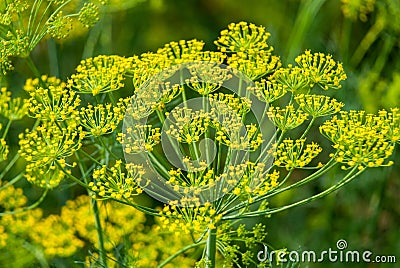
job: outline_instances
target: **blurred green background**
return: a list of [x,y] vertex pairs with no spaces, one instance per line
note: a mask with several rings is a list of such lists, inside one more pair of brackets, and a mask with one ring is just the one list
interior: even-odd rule
[[[230,22],[246,21],[265,26],[271,34],[270,43],[285,64],[294,62],[294,58],[305,50],[332,54],[336,60],[343,62],[348,78],[341,89],[330,94],[346,103],[345,110],[355,108],[375,112],[381,108],[400,107],[400,0],[303,0],[282,0],[278,1],[262,0],[141,0],[122,1],[113,11],[103,12],[101,21],[87,33],[60,43],[50,39],[41,43],[33,53],[33,59],[42,72],[64,78],[69,76],[82,58],[102,54],[115,54],[129,56],[155,50],[171,41],[196,38],[206,42],[206,49],[215,49],[213,42]],[[277,248],[285,247],[289,250],[314,250],[318,252],[331,248],[336,250],[336,243],[340,238],[347,241],[349,250],[369,250],[378,255],[395,255],[400,266],[400,155],[398,151],[394,157],[395,166],[370,170],[338,192],[318,201],[266,219],[270,243]],[[271,200],[272,204],[287,203],[316,192],[336,179],[335,173],[322,178],[317,184],[303,188],[297,192],[282,196],[277,200]],[[300,267],[400,267],[392,264],[355,264],[335,263],[313,264],[300,264]],[[29,71],[16,73],[10,81],[11,87],[20,87]],[[61,188],[51,195],[64,195],[64,200],[69,197]],[[17,67],[24,71],[24,64],[21,60]]]

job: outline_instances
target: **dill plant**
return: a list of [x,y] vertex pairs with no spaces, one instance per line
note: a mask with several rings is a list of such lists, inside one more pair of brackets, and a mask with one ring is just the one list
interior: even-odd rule
[[[71,181],[85,188],[92,199],[84,199],[90,204],[94,214],[91,222],[96,233],[89,236],[99,249],[87,262],[106,268],[112,258],[104,224],[105,213],[99,206],[100,200],[112,200],[130,206],[157,218],[158,230],[166,230],[182,237],[189,236],[186,244],[168,257],[163,256],[156,260],[158,267],[164,267],[190,250],[200,248],[197,267],[215,267],[221,263],[226,266],[249,266],[268,267],[271,263],[257,261],[255,253],[259,246],[266,243],[266,225],[262,218],[319,199],[344,186],[369,168],[392,165],[393,161],[388,160],[400,138],[400,113],[398,109],[382,110],[375,114],[368,114],[362,111],[345,111],[341,102],[324,94],[328,90],[341,89],[340,82],[347,78],[343,66],[329,55],[307,51],[295,58],[295,64],[284,66],[268,42],[269,34],[264,27],[245,22],[231,23],[215,42],[218,51],[205,51],[203,42],[195,39],[169,43],[155,52],[129,57],[103,55],[82,60],[75,72],[66,81],[42,75],[27,80],[24,88],[28,95],[28,99],[12,98],[6,88],[1,90],[0,111],[6,122],[0,142],[1,160],[6,163],[0,178],[4,178],[21,156],[25,161],[25,166],[16,177],[3,184],[0,189],[6,192],[16,182],[24,177],[30,182],[44,189],[38,201],[28,206],[24,202],[13,208],[3,204],[2,217],[34,211],[51,189],[66,181]],[[320,192],[290,204],[274,207],[268,203],[275,196],[311,183],[337,168],[341,169],[342,178]],[[11,123],[26,115],[35,119],[35,124],[19,135],[19,150],[8,157],[7,136]],[[143,206],[136,199],[143,191],[165,203],[161,209]],[[78,16],[85,26],[91,26],[97,16],[85,4]],[[310,138],[310,132],[316,128],[332,143],[325,148]],[[23,47],[26,52],[47,33],[38,26],[38,35],[25,34],[32,41]],[[70,23],[56,12],[45,23],[60,27]],[[116,92],[126,89],[128,81],[132,81],[134,92],[132,97],[116,98]],[[67,240],[72,241],[71,252],[83,246],[72,233],[65,231]],[[4,53],[2,70],[10,70],[9,54]],[[247,217],[258,219],[259,223],[249,226],[246,221]],[[48,218],[45,226],[54,226],[59,219]],[[38,228],[33,240],[38,242],[43,229]],[[299,178],[298,170],[307,170],[306,177]],[[4,243],[4,230],[0,229],[0,245]],[[63,7],[68,1],[49,1]],[[49,256],[57,255],[57,246],[53,246]],[[64,31],[57,30],[55,36],[65,37]],[[73,214],[70,203],[68,213]]]

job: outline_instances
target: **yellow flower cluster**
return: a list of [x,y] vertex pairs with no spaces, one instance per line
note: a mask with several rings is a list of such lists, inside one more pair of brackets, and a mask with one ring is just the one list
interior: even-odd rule
[[284,132],[288,130],[293,129],[301,125],[308,117],[308,115],[301,110],[299,109],[295,109],[293,105],[288,105],[284,108],[276,107],[270,107],[268,112],[267,113],[267,114],[269,118],[274,124],[277,127]]
[[131,67],[133,58],[127,58],[115,55],[107,56],[101,55],[96,57],[82,60],[80,64],[76,69],[76,73],[71,75],[71,77],[68,81],[68,88],[72,88],[76,90],[80,93],[91,94],[94,96],[101,93],[105,93],[117,90],[124,86],[124,73]]
[[233,54],[227,59],[228,65],[241,72],[251,79],[255,80],[271,73],[281,66],[280,58],[272,55],[273,47],[269,46],[267,43],[270,33],[266,31],[264,27],[245,22],[241,22],[237,23],[231,23],[226,30],[221,31],[220,36],[215,42],[218,48],[222,52],[229,52]]
[[211,105],[211,111],[209,114],[210,122],[210,126],[216,129],[215,140],[235,150],[242,150],[253,151],[257,149],[263,141],[262,134],[258,132],[257,126],[253,124],[245,125],[243,122],[242,116],[250,110],[251,102],[248,98],[237,98],[237,100],[233,100],[234,95],[224,94],[209,96],[209,98]]
[[226,105],[236,112],[239,116],[243,116],[250,111],[250,108],[252,103],[250,99],[245,97],[238,97],[234,95],[236,94],[226,94],[219,92],[221,93],[217,93],[208,95],[211,106],[212,107],[218,107],[219,109],[219,105],[226,106]]
[[281,84],[284,90],[287,90],[293,93],[296,92],[304,92],[308,93],[312,86],[309,77],[305,72],[304,69],[297,66],[293,66],[289,63],[288,67],[279,69],[269,78],[273,84]]
[[135,195],[142,193],[140,186],[144,187],[149,183],[142,177],[145,173],[143,166],[130,164],[126,164],[126,171],[124,171],[122,161],[118,159],[113,167],[108,168],[105,164],[99,169],[94,170],[92,177],[93,177],[93,181],[88,185],[95,194],[97,199],[106,199],[129,200]]
[[320,128],[322,134],[335,144],[332,146],[338,151],[334,154],[331,154],[331,157],[335,157],[335,161],[345,164],[349,167],[357,166],[361,169],[368,167],[378,167],[384,165],[391,165],[393,161],[385,162],[388,157],[392,155],[394,148],[394,142],[399,141],[399,114],[396,108],[390,115],[385,111],[381,111],[378,116],[371,114],[367,114],[363,111],[342,111],[340,117],[335,116],[330,120],[325,122]]
[[117,139],[124,147],[124,152],[131,154],[142,152],[151,152],[154,146],[160,142],[161,133],[159,128],[154,128],[150,125],[136,125],[133,127],[128,127],[126,130],[126,134],[121,132]]
[[192,40],[181,40],[177,42],[171,42],[163,46],[164,47],[157,50],[157,54],[161,54],[165,55],[171,61],[171,65],[174,64],[179,64],[187,62],[192,62],[199,59],[197,55],[202,51],[205,42],[194,39]]
[[110,104],[105,105],[101,104],[94,106],[90,104],[86,107],[82,107],[80,113],[80,124],[86,129],[85,133],[89,136],[97,137],[111,133],[116,129],[120,121],[124,118],[125,112],[125,106],[122,102],[125,100],[121,99],[119,103],[114,107]]
[[191,75],[191,78],[185,81],[188,86],[197,92],[201,95],[206,96],[211,93],[220,88],[226,80],[228,80],[233,76],[228,73],[229,69],[219,67],[216,62],[200,62],[197,64],[191,64],[188,68]]
[[172,85],[168,82],[164,82],[152,81],[152,84],[148,86],[145,90],[142,90],[135,95],[132,99],[132,106],[128,108],[129,115],[135,119],[139,119],[144,118],[151,114],[154,110],[162,111],[165,107],[165,105],[171,101],[181,93],[184,88],[178,85]]
[[19,153],[28,163],[26,167],[26,178],[31,182],[36,184],[41,187],[53,188],[58,185],[64,176],[63,170],[60,169],[60,166],[64,168],[67,164],[65,159],[73,154],[80,148],[82,140],[84,136],[81,129],[76,130],[72,130],[69,128],[60,128],[56,125],[47,124],[39,126],[31,132],[27,130],[25,134],[20,134],[20,139],[19,143],[20,147]]
[[254,94],[259,100],[265,102],[269,104],[278,99],[282,97],[287,93],[286,86],[283,85],[279,83],[269,81],[265,79],[261,79],[260,81],[256,81],[255,83],[255,87],[248,87],[247,90]]
[[357,20],[359,18],[361,21],[366,22],[367,20],[367,15],[373,11],[375,6],[376,0],[361,0],[357,1],[345,0],[341,0],[342,6],[341,8],[344,16],[353,20]]
[[306,75],[308,75],[312,83],[319,85],[322,89],[326,90],[330,88],[334,88],[337,89],[341,88],[340,82],[346,79],[347,77],[344,71],[342,63],[337,63],[332,57],[331,55],[325,55],[322,53],[316,53],[312,54],[308,49],[303,54],[298,56],[295,60],[298,65],[303,69]]
[[58,257],[68,257],[74,254],[76,251],[84,246],[84,242],[78,238],[75,234],[75,230],[70,226],[66,224],[60,216],[56,215],[50,215],[42,220],[32,228],[32,233],[30,236],[33,242],[43,247],[44,254],[49,258]]
[[215,209],[210,202],[206,202],[203,206],[185,207],[180,207],[174,204],[165,205],[162,211],[160,211],[160,222],[161,228],[178,234],[181,233],[190,234],[188,233],[197,234],[201,234],[204,230],[209,229],[215,229],[217,223],[221,220],[222,216],[221,214],[217,214]]
[[278,171],[269,172],[266,168],[265,163],[259,163],[247,162],[249,163],[240,165],[243,170],[243,174],[241,177],[239,183],[235,187],[231,193],[238,196],[245,196],[251,204],[253,196],[260,196],[264,195],[274,188],[278,185],[279,173]]
[[63,39],[67,38],[71,31],[73,27],[73,25],[72,27],[73,22],[72,18],[68,16],[65,16],[62,11],[61,11],[56,14],[50,17],[50,19],[46,22],[46,26],[49,27],[47,31],[49,35],[57,39]]
[[73,124],[72,128],[75,128],[79,113],[76,109],[80,103],[80,98],[74,91],[70,90],[66,87],[66,84],[59,79],[52,77],[43,76],[39,79],[27,79],[24,89],[31,96],[28,100],[28,111],[30,116],[45,121],[55,122],[53,121],[63,121],[68,120],[69,124]]
[[20,188],[16,188],[12,185],[7,185],[7,182],[4,182],[2,186],[1,183],[2,188],[0,192],[0,207],[6,211],[12,211],[18,208],[20,208],[25,206],[27,202],[27,198],[24,194],[22,189]]
[[7,91],[7,88],[3,87],[0,91],[0,115],[4,116],[6,118],[11,121],[22,119],[27,113],[27,103],[24,99],[17,97],[19,98],[11,98],[11,92]]
[[300,94],[294,97],[294,98],[299,105],[300,109],[315,118],[316,117],[326,116],[334,114],[339,112],[344,105],[343,103],[339,102],[335,99],[322,95],[308,95]]
[[87,28],[89,28],[93,26],[99,19],[99,8],[93,3],[85,3],[81,9],[80,10],[78,16],[78,20]]
[[238,23],[232,23],[228,25],[228,29],[221,31],[220,36],[215,42],[219,50],[223,52],[243,52],[251,54],[266,49],[270,46],[267,43],[268,38],[270,37],[270,33],[266,31],[264,27],[242,21]]
[[245,75],[252,80],[256,80],[262,77],[272,73],[281,66],[280,58],[271,54],[273,50],[272,48],[268,50],[262,50],[257,52],[253,54],[248,54],[248,52],[239,52],[232,55],[228,58],[227,62],[229,66],[241,72]]
[[282,142],[275,146],[275,152],[272,153],[275,159],[274,164],[279,167],[284,167],[288,170],[298,168],[302,168],[309,164],[323,149],[317,144],[313,142],[310,144],[305,145],[305,139],[298,139],[294,141],[291,139],[286,139],[282,141]]
[[[0,162],[5,161],[3,160],[7,160],[8,152],[9,154],[9,149],[8,147],[5,139],[1,138],[0,141]],[[0,123],[0,130],[2,129],[2,125]]]
[[169,118],[171,123],[166,131],[165,130],[166,134],[176,139],[181,143],[191,143],[199,141],[200,137],[205,131],[209,123],[208,113],[204,112],[203,110],[197,111],[192,111],[192,109],[185,107],[176,107],[170,114]]

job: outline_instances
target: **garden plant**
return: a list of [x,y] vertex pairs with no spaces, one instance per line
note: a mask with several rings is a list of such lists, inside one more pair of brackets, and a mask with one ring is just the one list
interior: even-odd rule
[[[257,253],[266,245],[272,250],[285,252],[284,248],[274,248],[274,242],[268,240],[268,220],[274,214],[315,201],[332,193],[374,168],[397,165],[391,158],[400,139],[400,110],[395,107],[373,113],[347,108],[344,100],[332,97],[332,92],[343,90],[341,82],[347,79],[344,65],[328,53],[307,50],[293,58],[293,64],[284,64],[269,42],[270,34],[265,27],[242,21],[229,24],[211,45],[197,39],[172,41],[154,51],[131,56],[109,55],[91,55],[83,59],[67,78],[54,77],[37,68],[30,55],[41,41],[50,38],[65,39],[70,35],[81,35],[99,21],[101,11],[110,12],[118,3],[102,1],[80,5],[75,1],[8,0],[0,5],[0,56],[2,83],[0,94],[1,135],[0,146],[0,264],[13,259],[17,268],[33,263],[49,268],[51,260],[89,267],[266,267],[282,264],[276,261],[257,259]],[[286,204],[273,201],[281,195],[326,179],[328,174],[335,174],[335,180],[325,188]],[[76,194],[56,213],[46,213],[43,205],[50,194],[59,188],[63,191],[78,189]],[[24,92],[18,96],[8,88],[9,77],[18,72],[22,65],[32,76],[19,85]],[[24,180],[30,183],[29,191],[16,186]],[[80,252],[85,254],[80,260],[75,257]],[[18,258],[25,252],[29,257]]]

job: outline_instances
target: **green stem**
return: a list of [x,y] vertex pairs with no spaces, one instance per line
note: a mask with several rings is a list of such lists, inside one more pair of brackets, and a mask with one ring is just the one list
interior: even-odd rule
[[282,207],[260,211],[249,212],[240,215],[238,218],[237,215],[234,215],[223,218],[223,220],[227,220],[239,218],[245,218],[256,217],[265,215],[269,215],[289,209],[295,207],[309,203],[313,201],[321,198],[337,190],[345,185],[351,181],[365,170],[365,168],[356,172],[359,166],[355,166],[345,177],[336,184],[325,190],[315,195],[310,197],[288,205]]
[[7,135],[9,130],[12,123],[12,120],[8,120],[7,124],[4,130],[2,137],[2,139],[5,139]]
[[306,130],[305,130],[300,138],[301,139],[305,138],[305,137],[308,133],[310,129],[315,121],[315,117],[313,117],[307,127]]
[[0,187],[0,191],[14,184],[20,180],[23,176],[23,173],[21,173],[15,177],[11,180],[9,181],[5,184]]
[[207,262],[206,264],[206,268],[214,268],[215,266],[216,248],[217,250],[216,244],[217,240],[216,237],[217,231],[214,227],[214,229],[209,229],[208,232],[208,237],[206,243],[206,258]]
[[26,56],[26,61],[28,65],[28,66],[31,70],[33,72],[34,76],[40,79],[41,75],[39,71],[36,67],[36,66],[33,61],[31,57],[29,55],[27,58]]
[[103,267],[107,268],[107,257],[104,245],[104,241],[103,230],[101,225],[100,214],[97,202],[95,199],[92,199],[92,206],[95,218],[95,223],[98,239],[99,252],[100,260],[100,266]]
[[8,171],[13,167],[15,163],[18,159],[19,158],[19,154],[18,153],[14,155],[14,156],[11,160],[3,170],[1,174],[0,175],[0,181],[1,181]]
[[161,268],[168,264],[169,263],[175,258],[186,251],[190,249],[195,248],[202,245],[206,243],[206,241],[203,241],[199,243],[195,243],[184,247],[169,257],[167,259],[157,266],[157,268]]

